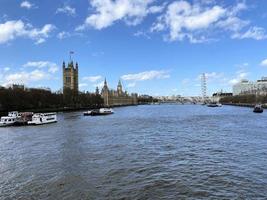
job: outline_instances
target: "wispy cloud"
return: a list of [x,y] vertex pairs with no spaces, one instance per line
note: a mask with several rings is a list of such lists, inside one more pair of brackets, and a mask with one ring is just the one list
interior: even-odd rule
[[57,13],[62,13],[66,14],[70,16],[75,16],[76,14],[76,9],[68,5],[66,5],[62,7],[57,9],[56,13],[59,14]]
[[71,36],[71,34],[69,32],[63,31],[61,33],[60,31],[57,35],[57,38],[61,40],[67,38]]
[[136,83],[134,81],[133,83],[129,83],[127,86],[127,88],[132,88],[136,86]]
[[236,77],[228,81],[230,82],[227,82],[231,85],[234,85],[241,81],[241,80],[246,78],[247,77],[249,73],[245,71],[241,70],[236,72]]
[[147,71],[135,74],[130,74],[124,75],[121,77],[123,80],[130,81],[141,81],[157,79],[165,79],[170,78],[170,75],[168,71],[160,70],[162,71],[151,70],[153,71]]
[[79,88],[83,88],[88,86],[88,84],[86,83],[80,83],[79,86]]
[[261,66],[266,67],[267,67],[267,59],[263,60],[260,64]]
[[251,27],[250,29],[243,33],[235,33],[232,37],[232,38],[237,39],[249,39],[262,40],[267,38],[267,35],[264,28],[260,27]]
[[41,69],[42,68],[47,68],[48,70],[48,72],[53,73],[57,72],[59,68],[56,63],[51,62],[47,61],[30,61],[28,62],[22,66],[25,67],[33,67]]
[[102,76],[98,75],[97,76],[93,76],[83,77],[82,79],[85,81],[96,82],[102,79]]

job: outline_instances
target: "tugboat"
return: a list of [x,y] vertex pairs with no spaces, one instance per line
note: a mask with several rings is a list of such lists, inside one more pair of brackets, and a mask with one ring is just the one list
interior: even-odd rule
[[94,116],[105,115],[109,115],[114,113],[113,109],[109,108],[99,108],[101,109],[96,109],[85,112],[84,111],[84,116]]
[[9,112],[8,115],[8,116],[1,117],[0,123],[0,127],[12,126],[20,117],[18,112],[16,111],[11,111],[13,112]]
[[32,116],[32,120],[30,121],[28,121],[28,125],[39,125],[52,123],[56,123],[57,121],[57,117],[56,113],[37,113]]
[[263,113],[263,110],[262,105],[259,104],[255,106],[253,112],[256,113]]

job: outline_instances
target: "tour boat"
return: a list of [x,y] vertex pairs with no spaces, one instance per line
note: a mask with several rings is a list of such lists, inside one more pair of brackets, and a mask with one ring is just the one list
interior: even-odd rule
[[10,126],[14,125],[14,124],[20,117],[18,112],[16,111],[12,111],[14,112],[10,112],[9,111],[8,116],[1,117],[0,123],[0,127]]
[[109,108],[99,108],[101,109],[96,109],[85,112],[84,111],[84,116],[93,116],[102,115],[106,115],[113,114],[114,113],[113,109]]
[[263,113],[263,110],[262,105],[259,104],[255,106],[253,112],[256,113]]
[[57,122],[57,117],[56,113],[37,113],[32,116],[32,120],[27,122],[30,125],[39,125],[53,123]]
[[32,118],[34,114],[33,112],[22,112],[24,113],[19,113],[19,117],[20,116],[16,121],[14,124],[14,126],[20,126],[27,125],[29,121],[32,121]]

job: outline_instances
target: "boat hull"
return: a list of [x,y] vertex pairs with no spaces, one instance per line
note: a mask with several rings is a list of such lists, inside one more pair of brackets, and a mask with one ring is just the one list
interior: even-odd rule
[[255,110],[254,108],[253,112],[256,113],[263,113],[263,109],[259,110]]
[[41,122],[34,122],[30,121],[29,123],[28,121],[28,125],[41,125],[48,124],[57,123],[57,121]]
[[0,127],[7,127],[15,125],[13,124],[15,123],[7,123],[9,124],[4,123],[0,123]]
[[84,113],[84,116],[101,116],[110,115],[114,113],[102,113],[96,112],[92,112],[90,113]]

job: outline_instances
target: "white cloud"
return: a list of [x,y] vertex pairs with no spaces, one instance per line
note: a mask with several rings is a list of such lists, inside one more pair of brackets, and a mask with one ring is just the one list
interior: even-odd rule
[[3,44],[12,40],[13,40],[18,37],[26,37],[35,40],[37,45],[38,44],[43,43],[48,38],[50,33],[55,29],[55,26],[51,24],[47,24],[42,27],[41,29],[33,28],[32,25],[28,24],[24,24],[24,22],[20,20],[16,20],[18,21],[8,21],[4,23],[0,24],[0,44]]
[[124,75],[121,77],[123,80],[130,81],[142,81],[156,79],[165,79],[170,77],[169,73],[168,72],[163,70],[159,71],[151,70],[153,71],[147,71],[135,74],[130,74]]
[[168,35],[164,38],[169,41],[182,41],[188,39],[192,43],[197,43],[210,41],[212,36],[221,31],[225,32],[226,31],[230,33],[232,39],[238,39],[250,38],[258,40],[261,39],[265,39],[265,33],[263,28],[257,27],[250,27],[248,31],[240,35],[244,28],[248,26],[251,22],[247,20],[243,20],[239,18],[239,13],[247,9],[247,5],[243,2],[240,2],[235,5],[231,7],[224,7],[217,4],[216,5],[216,1],[210,1],[207,3],[204,1],[195,1],[191,4],[189,1],[181,0],[170,3],[167,8],[166,12],[158,17],[156,22],[151,27],[151,32],[157,32],[168,31]]
[[256,27],[256,26],[254,27],[250,27],[246,32],[242,33],[237,33],[233,34],[232,38],[237,39],[249,39],[262,40],[267,38],[267,36],[264,28],[260,27]]
[[267,67],[267,59],[263,60],[260,64],[262,66]]
[[99,30],[106,28],[112,25],[117,21],[122,20],[129,25],[136,25],[140,23],[143,19],[145,17],[150,13],[157,13],[162,11],[163,7],[161,6],[150,6],[155,0],[91,0],[90,2],[92,7],[96,12],[86,18],[84,24],[76,28],[76,30],[82,30],[88,27],[92,27]]
[[234,85],[238,83],[242,80],[246,78],[247,78],[247,77],[249,73],[244,70],[240,70],[236,72],[236,77],[232,79],[230,79],[228,83],[231,85]]
[[71,7],[72,6],[66,5],[61,8],[58,8],[56,12],[57,13],[64,13],[70,16],[75,16],[76,12],[76,9]]
[[30,9],[34,7],[34,5],[28,1],[24,1],[19,5],[23,8]]
[[47,72],[39,70],[35,70],[31,72],[25,72],[25,71],[13,73],[14,74],[8,74],[4,76],[3,81],[3,85],[16,84],[26,84],[30,82],[34,82],[43,80],[48,79],[50,79],[50,75]]
[[229,17],[226,19],[218,22],[216,26],[220,28],[222,28],[226,30],[233,31],[235,35],[235,33],[236,33],[248,25],[249,25],[250,22],[249,21],[241,20],[240,18],[233,16],[234,17]]
[[95,76],[83,77],[84,82],[85,81],[96,82],[100,80],[101,78],[102,80],[102,76],[98,75],[99,76]]
[[23,67],[31,67],[40,68],[38,69],[43,68],[47,68],[48,70],[48,72],[53,73],[57,72],[59,68],[56,63],[51,62],[47,61],[30,61],[23,65]]
[[192,32],[194,31],[206,29],[213,25],[216,22],[222,18],[226,13],[226,9],[219,6],[208,7],[208,8],[203,7],[199,4],[192,5],[186,1],[178,1],[171,3],[168,7],[167,12],[159,17],[157,22],[152,26],[151,31],[161,31],[164,29],[169,29],[169,40],[173,41],[176,40],[182,40],[189,36],[193,39]]
[[72,35],[68,32],[63,31],[57,34],[57,38],[61,40],[67,38],[71,36]]

